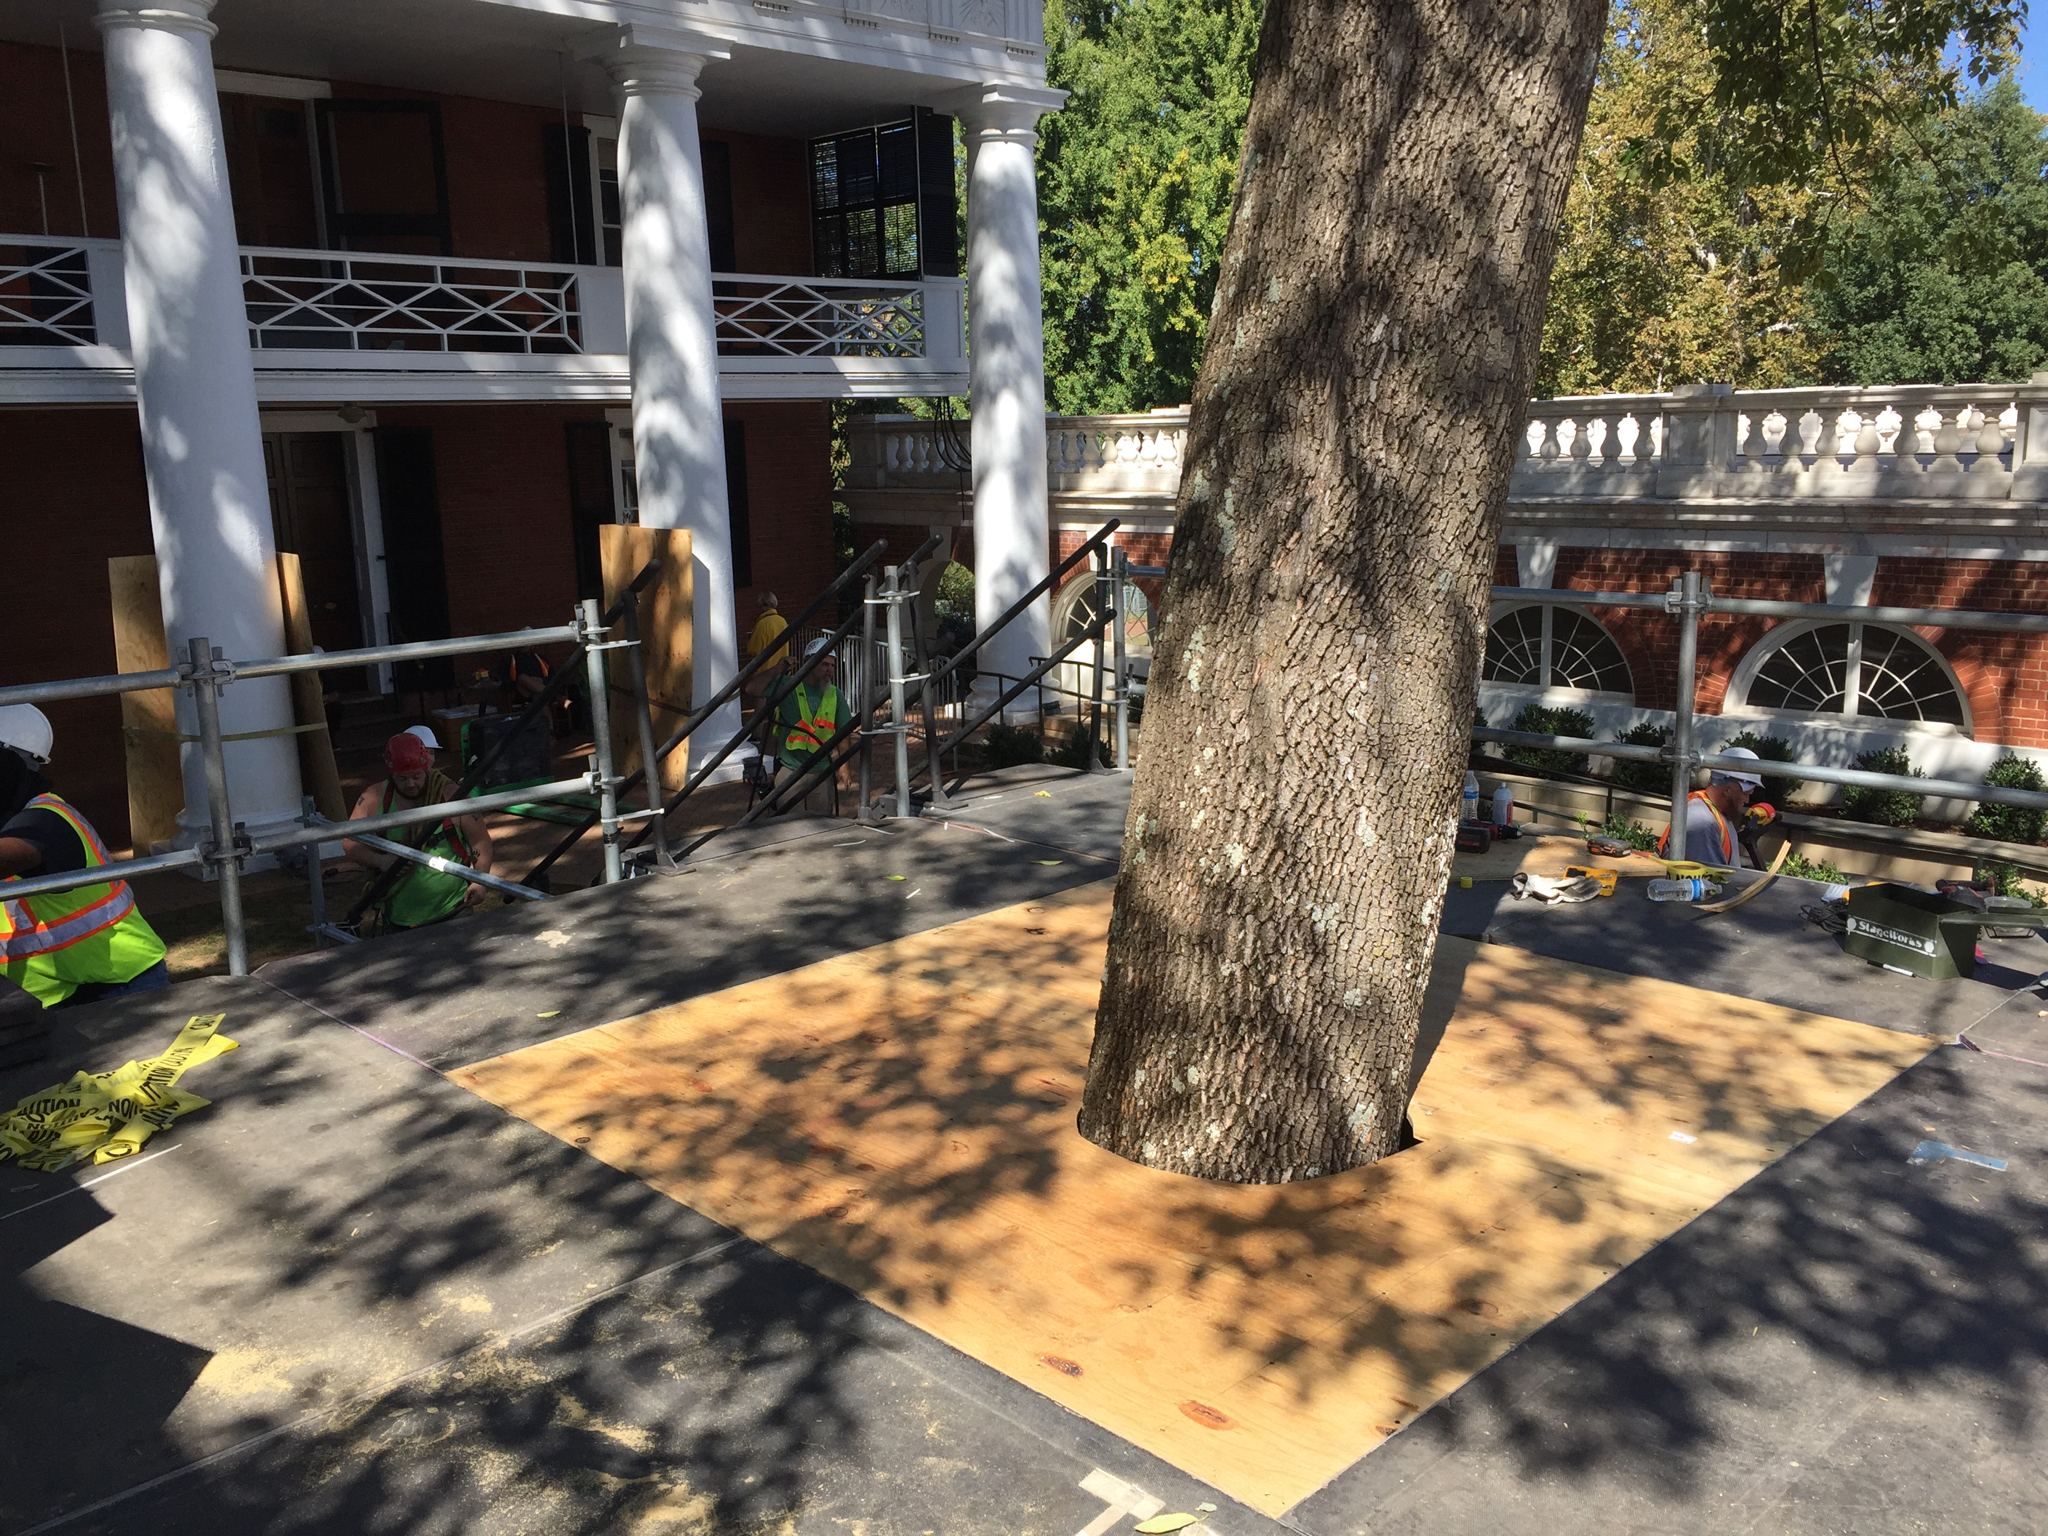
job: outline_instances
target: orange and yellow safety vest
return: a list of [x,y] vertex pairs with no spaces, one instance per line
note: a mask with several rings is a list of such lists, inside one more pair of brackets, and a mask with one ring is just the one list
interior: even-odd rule
[[[1704,791],[1694,790],[1689,797],[1689,801],[1699,801],[1705,804],[1713,816],[1721,848],[1722,859],[1728,867],[1736,867],[1735,837],[1730,823]],[[1668,825],[1656,846],[1660,857],[1672,857],[1669,847],[1673,829]],[[1683,860],[1688,855],[1682,847],[1676,857]]]
[[[12,878],[0,883],[0,967],[8,979],[50,1007],[62,1002],[83,984],[128,982],[164,958],[165,946],[137,909],[133,894],[126,881],[116,880],[30,897],[3,899]],[[92,826],[60,797],[44,793],[31,799],[26,808],[53,811],[79,835],[89,868],[98,868],[112,861]]]

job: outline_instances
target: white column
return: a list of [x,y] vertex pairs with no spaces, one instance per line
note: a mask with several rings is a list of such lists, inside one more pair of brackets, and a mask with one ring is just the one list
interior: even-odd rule
[[[986,627],[1050,570],[1043,333],[1035,166],[1036,122],[1065,101],[1064,91],[1005,86],[978,89],[953,100],[967,142],[967,265],[976,619]],[[1029,657],[1050,654],[1050,594],[1042,596],[983,650],[981,669],[1017,679],[1032,669]],[[1036,696],[1027,692],[1008,713],[1010,718],[1028,718]],[[997,684],[977,684],[977,693],[991,698]]]
[[[154,541],[172,664],[186,657],[188,637],[204,635],[233,659],[279,656],[285,647],[272,524],[211,46],[213,0],[99,0],[95,21],[103,35],[128,314]],[[225,759],[233,814],[256,830],[289,821],[300,813],[296,740],[282,735],[229,743]],[[226,734],[280,730],[293,724],[288,682],[278,678],[235,683],[220,700]],[[207,801],[199,749],[189,744],[182,753],[187,807],[179,818],[181,843],[205,836]],[[197,732],[189,696],[180,696],[180,730]]]
[[[632,423],[640,524],[691,530],[694,561],[693,704],[701,704],[732,679],[738,666],[732,556],[707,215],[696,112],[697,77],[707,62],[731,56],[715,41],[672,30],[623,25],[595,55],[612,77],[619,99],[619,173],[622,210],[622,272],[632,385]],[[693,737],[692,761],[708,755],[739,729],[743,718],[737,698]]]

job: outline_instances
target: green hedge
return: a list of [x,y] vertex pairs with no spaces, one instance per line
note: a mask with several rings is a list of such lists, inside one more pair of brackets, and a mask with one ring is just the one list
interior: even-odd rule
[[[1780,738],[1762,735],[1751,728],[1730,739],[1727,746],[1740,746],[1752,751],[1764,762],[1792,763],[1798,759],[1791,743]],[[1791,776],[1763,774],[1766,799],[1782,810],[1789,800],[1806,783],[1803,779]]]
[[[1669,793],[1672,774],[1669,763],[1613,759],[1611,777],[1617,786],[1644,794],[1660,795]],[[1650,722],[1642,722],[1621,733],[1616,739],[1618,743],[1662,747],[1668,745],[1673,734],[1670,726],[1662,727]]]
[[[1515,718],[1511,729],[1524,732],[1591,739],[1594,732],[1594,719],[1585,711],[1562,707],[1553,708],[1532,704],[1524,707]],[[1508,747],[1505,754],[1509,761],[1537,768],[1581,774],[1587,771],[1587,754],[1548,748]]]
[[[1975,836],[2031,845],[2040,842],[2047,813],[2040,810],[1982,802],[1969,821],[1966,829]],[[1999,759],[1985,777],[1985,784],[2008,788],[2039,791],[2048,788],[2040,767],[2032,761],[2009,754]]]
[[[1848,819],[1879,825],[1909,826],[1919,817],[1924,797],[1913,792],[1852,786],[1844,793],[1843,808]],[[1912,767],[1906,750],[1899,746],[1860,754],[1853,765],[1860,770],[1899,776],[1926,777],[1924,773]]]

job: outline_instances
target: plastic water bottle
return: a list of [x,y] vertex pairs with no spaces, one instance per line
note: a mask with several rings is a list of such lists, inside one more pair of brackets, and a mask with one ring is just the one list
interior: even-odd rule
[[1497,786],[1492,799],[1492,821],[1497,826],[1507,826],[1512,822],[1514,805],[1512,790],[1503,782]]
[[1478,820],[1479,783],[1475,772],[1469,770],[1465,777],[1461,810],[1461,822],[1469,823]]
[[1703,877],[1651,879],[1648,883],[1648,899],[1654,902],[1696,902],[1704,899],[1709,892],[1708,882]]

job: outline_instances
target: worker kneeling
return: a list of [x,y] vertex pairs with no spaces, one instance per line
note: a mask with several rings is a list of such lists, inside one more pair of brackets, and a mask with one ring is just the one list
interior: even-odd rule
[[[431,868],[345,837],[344,852],[358,864],[378,872],[372,882],[370,907],[387,929],[415,929],[446,920],[489,895],[485,888],[456,875]],[[433,765],[432,751],[419,736],[409,732],[392,737],[385,748],[386,782],[366,788],[351,811],[351,821],[451,801],[455,785]],[[480,815],[452,815],[441,820],[393,830],[392,839],[421,852],[486,873],[493,867],[493,844]]]
[[140,912],[128,883],[118,879],[35,896],[6,899],[7,887],[22,879],[95,869],[110,862],[106,847],[83,815],[54,793],[42,772],[53,750],[53,731],[47,718],[33,705],[0,706],[0,878],[0,972],[48,1008],[78,1005],[108,997],[168,987],[165,946]]
[[[1748,801],[1753,792],[1762,789],[1762,777],[1753,773],[1714,769],[1707,788],[1693,791],[1688,798],[1684,850],[1675,853],[1670,846],[1672,833],[1668,826],[1658,843],[1658,856],[1676,860],[1687,860],[1711,867],[1743,868],[1742,833],[1750,816]],[[1756,754],[1745,747],[1730,747],[1721,755],[1758,761]],[[1769,806],[1757,807],[1767,821],[1772,813]],[[1749,862],[1753,868],[1757,861],[1752,847]]]

